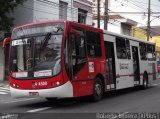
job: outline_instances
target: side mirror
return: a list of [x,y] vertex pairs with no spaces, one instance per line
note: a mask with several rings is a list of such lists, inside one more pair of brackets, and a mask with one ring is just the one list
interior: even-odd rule
[[3,48],[4,48],[6,44],[10,44],[11,42],[11,38],[9,37],[7,38],[5,38],[3,42]]

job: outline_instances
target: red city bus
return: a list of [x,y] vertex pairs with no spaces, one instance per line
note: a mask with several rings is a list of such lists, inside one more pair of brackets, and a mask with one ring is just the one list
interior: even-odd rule
[[43,97],[49,100],[56,98],[62,98],[77,97],[91,95],[96,102],[101,99],[105,91],[116,90],[131,87],[140,86],[147,87],[149,83],[156,79],[156,73],[155,48],[155,44],[148,42],[143,42],[137,39],[127,36],[116,34],[86,25],[68,21],[48,21],[46,22],[33,23],[17,27],[13,30],[11,40],[9,69],[10,75],[9,77],[11,96],[18,98],[21,97]]

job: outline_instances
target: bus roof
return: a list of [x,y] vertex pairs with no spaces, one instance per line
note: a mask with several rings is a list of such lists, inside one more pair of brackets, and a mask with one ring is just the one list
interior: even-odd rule
[[136,38],[134,37],[121,34],[115,33],[108,31],[104,30],[104,34],[107,34],[108,35],[121,37],[135,41],[140,42],[146,43],[149,44],[153,44],[154,46],[155,43],[149,41],[145,41],[141,39]]
[[87,25],[78,23],[74,21],[62,20],[46,20],[48,21],[36,22],[35,22],[19,26],[15,27],[13,30],[24,27],[34,25],[46,23],[59,22],[64,23],[68,23],[77,25],[81,27],[86,27],[84,28],[89,30],[90,29],[96,31],[94,32],[98,32],[103,33],[104,31],[104,34],[115,36],[122,37],[132,40],[139,42],[142,42],[151,44],[155,44],[155,43],[147,41],[141,40],[137,38],[129,36],[116,33],[115,33],[108,31],[97,28]]
[[46,20],[48,21],[36,22],[31,23],[18,26],[16,26],[13,30],[24,27],[29,26],[40,24],[47,23],[52,23],[56,22],[65,23],[69,23],[73,25],[77,25],[86,29],[91,29],[98,32],[102,33],[104,31],[101,29],[97,28],[87,25],[75,22],[75,21],[61,20]]
[[35,25],[40,24],[47,23],[58,22],[65,23],[67,21],[65,20],[46,20],[48,21],[35,22],[30,23],[18,26],[17,25],[14,29],[22,28],[23,27]]

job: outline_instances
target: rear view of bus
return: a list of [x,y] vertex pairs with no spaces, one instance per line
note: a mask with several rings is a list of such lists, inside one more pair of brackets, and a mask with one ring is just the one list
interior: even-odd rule
[[73,91],[71,83],[69,81],[65,81],[63,80],[62,71],[62,48],[65,31],[65,22],[61,21],[62,22],[58,22],[36,23],[30,24],[23,26],[18,27],[14,29],[12,35],[11,40],[12,38],[10,53],[10,79],[9,77],[11,94],[14,97],[44,97],[48,98],[53,97],[72,97],[73,95]]

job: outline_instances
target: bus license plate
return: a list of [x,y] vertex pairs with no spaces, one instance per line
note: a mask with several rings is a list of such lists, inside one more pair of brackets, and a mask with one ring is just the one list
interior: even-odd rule
[[39,93],[37,92],[29,92],[29,95],[32,96],[39,96]]

